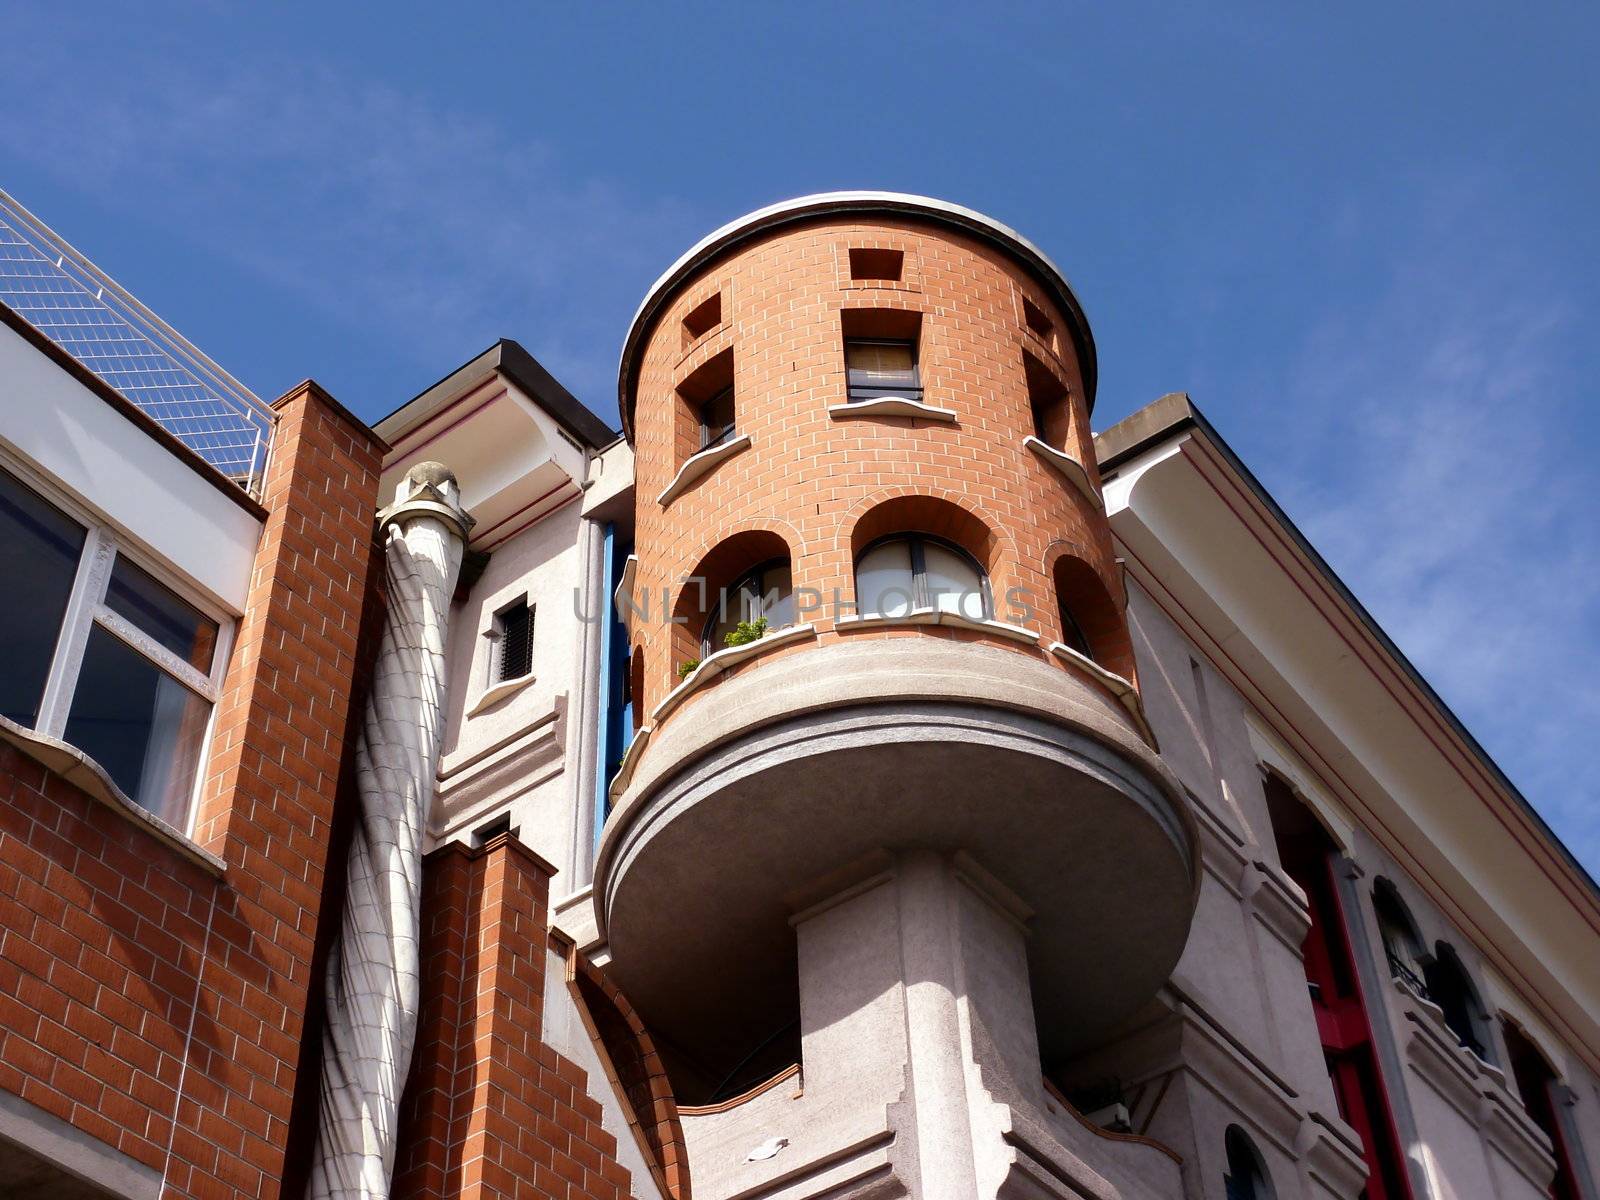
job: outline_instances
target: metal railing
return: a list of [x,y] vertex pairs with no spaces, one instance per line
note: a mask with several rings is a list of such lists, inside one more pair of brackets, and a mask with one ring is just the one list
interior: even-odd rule
[[219,471],[252,495],[258,495],[276,418],[272,409],[4,191],[0,189],[0,300]]

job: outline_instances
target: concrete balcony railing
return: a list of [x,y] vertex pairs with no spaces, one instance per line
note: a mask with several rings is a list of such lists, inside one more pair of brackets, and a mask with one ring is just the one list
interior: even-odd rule
[[794,914],[863,859],[911,848],[958,852],[1018,899],[1017,917],[1027,926],[1029,967],[1041,1052],[1048,1058],[1078,1050],[1152,996],[1174,967],[1186,940],[1196,892],[1195,835],[1183,796],[1122,705],[1087,678],[997,647],[929,637],[830,642],[749,664],[704,692],[657,731],[617,800],[599,851],[594,894],[615,977],[654,1031],[697,1061],[710,1078],[732,1069],[796,1003]]

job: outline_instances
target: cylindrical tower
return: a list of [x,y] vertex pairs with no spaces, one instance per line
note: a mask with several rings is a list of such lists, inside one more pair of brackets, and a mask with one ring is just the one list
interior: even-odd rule
[[983,216],[936,200],[883,193],[835,193],[777,205],[729,224],[689,251],[653,286],[628,333],[619,374],[624,428],[636,452],[637,511],[631,670],[637,741],[624,766],[600,853],[595,892],[618,980],[679,1059],[675,1082],[690,1095],[786,1052],[779,1026],[797,1011],[792,914],[818,884],[877,854],[914,848],[961,854],[1031,909],[1029,967],[1043,1053],[1067,1053],[1150,997],[1180,953],[1193,906],[1193,834],[1183,800],[1154,755],[1138,706],[1122,586],[1101,504],[1088,420],[1096,375],[1093,341],[1082,310],[1056,267],[1021,236]]

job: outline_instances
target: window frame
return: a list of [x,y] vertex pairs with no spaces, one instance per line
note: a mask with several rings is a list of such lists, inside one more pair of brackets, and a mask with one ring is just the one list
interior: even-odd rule
[[[536,625],[536,607],[530,594],[525,592],[511,597],[493,609],[488,634],[491,645],[487,666],[487,686],[494,687],[500,684],[525,679],[533,674],[533,638]],[[527,613],[527,670],[514,675],[504,675],[505,615],[520,606]]]
[[[700,632],[700,652],[702,660],[725,646],[713,646],[711,642],[712,633],[725,617],[722,605],[725,601],[733,602],[741,594],[746,583],[775,568],[781,567],[789,570],[791,579],[790,594],[792,600],[794,595],[792,559],[785,557],[775,557],[765,560],[742,572],[724,589],[719,592],[717,603],[710,606]],[[764,604],[767,592],[758,587],[752,589]],[[777,626],[768,632],[776,632]]]
[[955,554],[968,562],[979,578],[983,604],[983,620],[994,620],[995,611],[989,573],[978,558],[959,544],[941,536],[917,531],[899,531],[881,536],[868,543],[854,558],[852,566],[852,582],[856,592],[857,611],[859,616],[885,616],[889,614],[863,612],[860,608],[860,587],[856,582],[860,564],[874,551],[887,544],[903,540],[909,543],[912,578],[912,606],[905,615],[937,611],[927,588],[924,544],[931,543]]
[[[696,405],[695,413],[700,433],[700,450],[704,451],[728,442],[737,436],[737,411],[734,385],[730,383]],[[728,423],[713,437],[711,428],[706,419],[707,410],[725,398],[728,402],[730,411]]]
[[[199,794],[206,774],[212,735],[238,622],[185,579],[143,551],[74,496],[14,456],[0,452],[0,468],[86,531],[58,634],[33,733],[67,743],[65,736],[90,634],[97,624],[207,703],[209,709],[199,758],[179,832],[189,837],[196,820]],[[218,626],[209,672],[201,672],[116,611],[105,602],[117,559],[124,558]]]
[[[843,338],[847,402],[852,404],[869,402],[877,399],[892,398],[923,402],[924,388],[921,376],[919,339],[847,335]],[[903,386],[889,385],[871,389],[871,394],[858,394],[858,386],[850,382],[851,367],[850,353],[852,345],[904,346],[909,348],[911,360],[910,375],[912,382]],[[863,387],[862,392],[869,390]]]

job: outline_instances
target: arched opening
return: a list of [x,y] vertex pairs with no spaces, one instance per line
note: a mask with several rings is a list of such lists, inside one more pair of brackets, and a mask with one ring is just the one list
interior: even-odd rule
[[701,633],[701,658],[737,643],[754,631],[759,635],[786,627],[796,620],[791,566],[788,557],[769,559],[748,571],[713,597]]
[[1559,1075],[1534,1043],[1514,1022],[1502,1019],[1502,1029],[1515,1086],[1525,1109],[1533,1121],[1550,1139],[1557,1168],[1549,1190],[1550,1200],[1581,1200],[1566,1134],[1557,1116],[1555,1088],[1559,1086]]
[[1489,1019],[1470,977],[1454,948],[1441,940],[1436,945],[1435,957],[1425,967],[1425,981],[1429,998],[1443,1010],[1445,1022],[1462,1046],[1487,1062],[1494,1062],[1490,1048]]
[[643,728],[647,711],[645,691],[646,687],[645,662],[645,653],[643,647],[635,645],[629,655],[628,669],[626,674],[627,694],[625,701],[631,712],[632,727],[635,731]]
[[1368,1171],[1366,1200],[1405,1200],[1410,1194],[1399,1141],[1384,1088],[1334,871],[1339,846],[1317,815],[1282,776],[1267,768],[1264,789],[1281,867],[1307,896],[1310,924],[1302,947],[1303,963],[1311,1002],[1340,1116],[1359,1134]]
[[855,565],[856,603],[860,615],[900,615],[920,609],[958,613],[976,620],[992,618],[994,607],[989,577],[996,538],[983,521],[955,503],[931,496],[904,496],[885,501],[862,516],[852,532],[852,554]]
[[1225,1146],[1227,1166],[1225,1178],[1225,1193],[1228,1200],[1272,1200],[1275,1195],[1262,1158],[1248,1135],[1238,1125],[1230,1125],[1225,1133]]
[[1131,641],[1123,614],[1092,567],[1086,562],[1070,554],[1063,554],[1053,563],[1052,574],[1062,643],[1125,679],[1132,680],[1134,669]]
[[1396,886],[1388,878],[1378,877],[1374,883],[1372,900],[1388,967],[1392,975],[1406,983],[1415,991],[1421,992],[1426,990],[1422,975],[1427,957],[1418,928]]
[[750,640],[794,622],[795,614],[790,549],[781,535],[768,530],[748,530],[727,538],[707,553],[689,576],[681,582],[672,615],[673,663],[674,676],[683,676],[708,655],[726,647],[728,634],[740,635],[740,621],[746,622],[742,640]]

